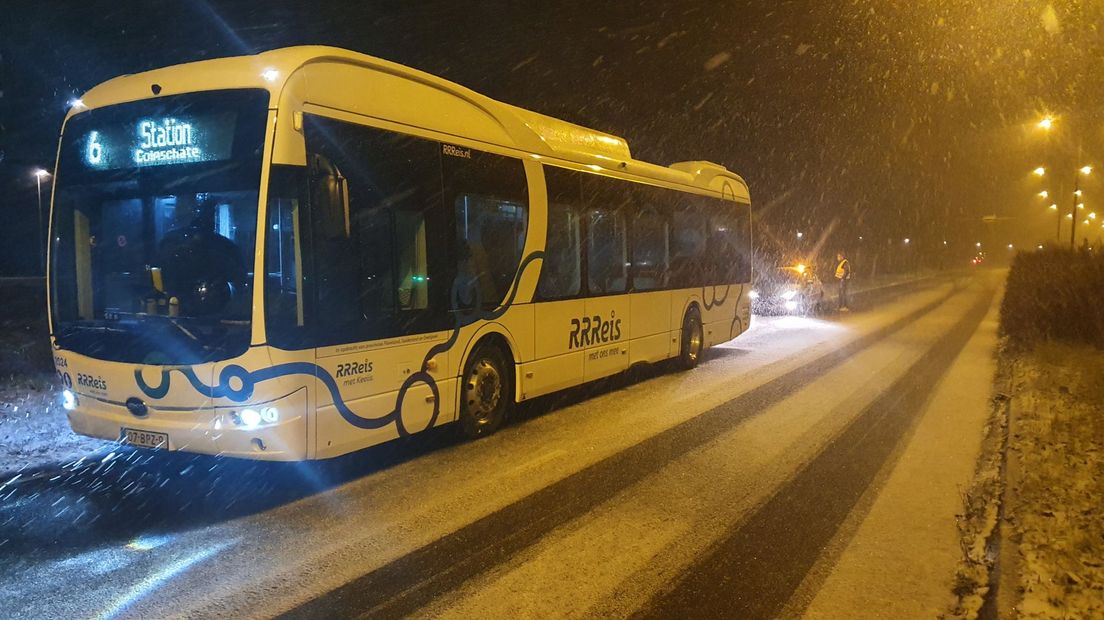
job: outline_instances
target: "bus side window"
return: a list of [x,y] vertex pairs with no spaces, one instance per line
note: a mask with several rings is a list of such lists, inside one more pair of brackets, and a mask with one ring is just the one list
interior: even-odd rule
[[706,254],[707,239],[706,228],[706,219],[697,205],[697,197],[683,196],[672,217],[671,242],[671,285],[675,288],[685,288],[698,287],[706,284],[713,266],[710,259]]
[[[646,291],[666,288],[667,284],[669,251],[668,244],[668,225],[666,219],[652,203],[654,199],[642,204],[643,209],[634,216],[632,226],[632,276],[633,290]],[[652,198],[653,191],[646,191],[642,197],[646,200]]]
[[626,229],[622,212],[601,208],[596,208],[588,210],[588,241],[587,245],[588,265],[588,289],[591,296],[625,292],[627,287],[627,258]]
[[455,226],[456,276],[452,286],[450,303],[453,310],[466,310],[477,306],[492,309],[503,303],[512,288],[522,257],[528,225],[528,204],[527,183],[523,164],[517,159],[451,145],[442,145],[442,164],[445,187],[445,201],[452,204]]
[[631,206],[632,186],[629,182],[591,175],[584,178],[583,189],[584,200],[587,208],[585,217],[587,238],[586,251],[588,294],[594,296],[626,292],[628,284],[628,269],[629,263],[626,222],[623,214]]
[[538,287],[539,299],[549,300],[573,297],[579,294],[581,287],[582,259],[581,251],[580,182],[579,173],[546,165],[544,169],[548,196],[548,213],[547,238]]

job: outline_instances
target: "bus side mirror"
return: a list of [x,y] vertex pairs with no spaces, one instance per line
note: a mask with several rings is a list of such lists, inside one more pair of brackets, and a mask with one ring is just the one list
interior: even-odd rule
[[343,237],[347,239],[350,235],[350,226],[348,182],[337,167],[324,155],[312,154],[310,158],[309,193],[310,197],[313,228],[328,238]]

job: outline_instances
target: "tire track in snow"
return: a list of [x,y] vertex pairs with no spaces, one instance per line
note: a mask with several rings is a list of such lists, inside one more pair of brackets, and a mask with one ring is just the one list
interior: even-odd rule
[[540,540],[545,534],[585,513],[657,471],[679,457],[694,450],[788,397],[791,393],[827,373],[853,355],[897,333],[961,292],[958,288],[879,329],[761,385],[729,401],[591,465],[559,481],[316,598],[287,611],[281,618],[308,618],[405,617],[439,596],[498,565]]
[[924,410],[928,398],[981,323],[992,304],[994,290],[990,289],[959,322],[896,381],[860,412],[836,438],[769,499],[719,541],[704,556],[688,568],[670,590],[657,595],[637,616],[647,618],[695,617],[772,618],[779,613],[895,449],[917,416]]

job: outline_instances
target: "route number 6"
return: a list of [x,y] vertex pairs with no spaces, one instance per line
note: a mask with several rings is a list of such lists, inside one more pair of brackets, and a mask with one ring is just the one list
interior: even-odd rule
[[99,135],[97,131],[92,131],[89,136],[89,137],[86,149],[86,159],[89,164],[94,165],[98,165],[102,163],[103,153],[103,146],[99,141]]

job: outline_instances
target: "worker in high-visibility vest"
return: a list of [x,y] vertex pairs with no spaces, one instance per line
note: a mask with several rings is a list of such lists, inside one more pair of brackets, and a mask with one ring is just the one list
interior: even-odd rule
[[848,284],[851,277],[851,267],[843,252],[837,252],[837,259],[838,263],[835,272],[835,277],[838,281],[839,291],[838,297],[839,309],[842,312],[849,312],[848,297]]

